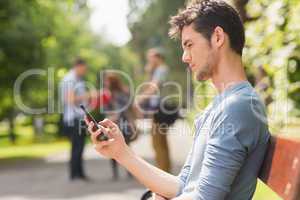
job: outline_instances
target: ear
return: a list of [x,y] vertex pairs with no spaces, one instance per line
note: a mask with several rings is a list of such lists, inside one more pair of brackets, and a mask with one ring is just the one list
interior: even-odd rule
[[214,30],[214,31],[211,38],[211,42],[212,46],[218,49],[223,46],[223,45],[225,42],[225,34],[224,29],[219,26],[217,26]]

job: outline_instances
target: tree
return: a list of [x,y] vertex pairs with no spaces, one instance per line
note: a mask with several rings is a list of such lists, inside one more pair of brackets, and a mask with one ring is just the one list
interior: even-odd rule
[[[168,32],[169,28],[168,22],[171,16],[176,14],[178,9],[183,7],[185,3],[185,0],[164,0],[158,1],[134,0],[130,0],[131,4],[132,13],[129,17],[129,25],[132,35],[132,39],[129,44],[132,49],[139,55],[141,62],[145,64],[145,54],[147,50],[152,47],[161,47],[164,49],[166,57],[166,61],[170,68],[170,74],[169,79],[177,82],[182,86],[184,94],[188,93],[187,86],[187,73],[186,69],[181,61],[181,54],[180,45],[179,41],[175,41],[171,40],[168,36]],[[176,89],[172,90],[174,88],[170,88],[171,93],[177,93]],[[187,98],[182,98],[184,100]],[[184,101],[183,103],[188,103]]]
[[[8,0],[4,0],[0,2],[0,11],[1,15],[0,22],[1,29],[0,36],[1,49],[0,50],[0,63],[1,67],[0,76],[0,91],[1,89],[0,99],[2,99],[0,107],[0,117],[2,118],[7,117],[11,128],[10,135],[12,142],[15,138],[13,131],[14,126],[13,121],[16,111],[13,101],[13,85],[19,74],[25,71],[26,69],[39,67],[43,64],[44,56],[44,52],[40,42],[44,34],[42,31],[42,24],[40,24],[40,19],[35,15],[38,10],[38,5],[36,1],[31,0],[26,2],[21,0],[12,1]],[[24,87],[30,87],[31,83],[27,83]]]
[[246,8],[248,13],[252,16],[260,16],[257,20],[246,22],[246,32],[247,40],[244,58],[245,58],[247,68],[254,73],[259,66],[263,67],[274,81],[273,86],[273,92],[272,96],[275,101],[269,106],[270,118],[275,122],[284,123],[288,122],[287,114],[299,115],[300,103],[300,87],[299,83],[300,77],[300,68],[299,64],[300,58],[300,41],[299,43],[300,29],[299,23],[300,17],[300,2],[296,0],[275,0],[271,2],[263,0],[254,0],[249,2]]
[[[55,105],[54,109],[46,111],[58,112],[57,103],[58,99],[57,94],[58,83],[67,70],[72,66],[75,58],[79,56],[86,60],[89,66],[90,73],[87,79],[93,83],[97,82],[95,74],[102,68],[113,66],[129,72],[133,67],[137,65],[135,54],[129,48],[115,47],[112,45],[104,43],[100,36],[91,32],[88,22],[90,11],[86,4],[86,0],[69,0],[65,1],[55,0],[13,0],[4,0],[0,2],[0,24],[1,28],[0,35],[0,62],[1,66],[0,70],[0,120],[8,119],[10,124],[10,135],[13,142],[15,140],[14,129],[14,122],[15,116],[23,110],[16,103],[14,97],[20,97],[25,105],[34,108],[48,107],[48,98],[55,99]],[[13,93],[15,81],[19,78],[21,74],[29,70],[39,70],[44,73],[41,75],[33,75],[23,81],[21,88],[21,93],[16,95]],[[54,86],[53,90],[48,90],[48,78],[45,73],[51,72],[51,78],[54,79]],[[33,117],[36,115],[28,115]]]

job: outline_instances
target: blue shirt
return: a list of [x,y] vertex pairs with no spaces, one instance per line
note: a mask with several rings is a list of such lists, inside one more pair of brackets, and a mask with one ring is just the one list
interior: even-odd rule
[[159,65],[154,71],[151,78],[151,81],[153,81],[157,82],[160,89],[160,90],[159,94],[156,93],[152,95],[149,101],[150,106],[153,108],[157,108],[159,106],[160,98],[161,98],[160,94],[161,92],[162,86],[165,82],[167,78],[168,74],[168,67],[164,65]]
[[245,81],[235,85],[227,89],[222,93],[215,97],[213,101],[195,121],[195,125],[196,131],[193,146],[183,167],[179,175],[181,187],[177,195],[193,193],[195,200],[250,200],[254,194],[257,182],[257,177],[268,145],[269,133],[264,106],[257,94],[249,83]]
[[66,98],[69,91],[71,90],[74,92],[75,96],[80,96],[85,94],[86,92],[85,82],[81,78],[77,77],[74,70],[70,70],[64,77],[62,81],[60,83],[60,92],[61,100],[63,108],[63,119],[64,123],[69,123],[67,124],[72,125],[75,119],[81,119],[84,115],[83,111],[80,109],[79,104],[82,104],[87,105],[87,102],[83,101],[82,102],[78,102],[74,105],[69,103],[68,102]]

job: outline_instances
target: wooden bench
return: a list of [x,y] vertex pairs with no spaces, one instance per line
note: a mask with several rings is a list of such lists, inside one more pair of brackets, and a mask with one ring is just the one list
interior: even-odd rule
[[[259,177],[264,183],[276,193],[284,200],[300,200],[300,140],[292,139],[281,137],[272,136],[270,140],[269,146],[260,172]],[[141,200],[145,200],[151,198],[151,193],[152,192],[148,191],[142,196]]]
[[275,192],[284,200],[300,200],[300,140],[284,138],[285,137],[275,137],[273,136],[270,141],[270,145],[260,172],[259,177],[263,182]]

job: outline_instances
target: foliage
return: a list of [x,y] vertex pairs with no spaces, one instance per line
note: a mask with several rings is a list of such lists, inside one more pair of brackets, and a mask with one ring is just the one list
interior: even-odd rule
[[253,0],[248,3],[247,11],[253,16],[258,16],[257,20],[251,21],[246,24],[247,45],[244,56],[248,70],[254,74],[256,69],[261,66],[265,69],[270,77],[274,80],[272,97],[275,101],[269,107],[270,114],[269,118],[275,122],[287,122],[287,113],[299,115],[300,101],[300,89],[299,85],[300,75],[300,68],[299,64],[300,58],[300,43],[299,39],[300,33],[300,28],[299,24],[300,16],[300,2],[295,0],[276,0],[272,1],[260,0]]
[[[246,47],[244,51],[244,59],[247,73],[253,85],[258,72],[258,68],[262,67],[266,71],[270,81],[269,89],[263,95],[272,95],[273,102],[268,107],[270,121],[275,124],[282,124],[287,123],[288,115],[300,115],[300,37],[300,28],[299,24],[300,16],[300,2],[296,0],[255,0],[251,1],[237,0],[227,0],[234,4],[241,14],[245,23],[246,33]],[[183,68],[180,59],[180,44],[169,40],[167,34],[168,26],[166,25],[170,15],[174,15],[178,8],[183,7],[185,1],[175,0],[177,1],[166,0],[160,1],[152,0],[131,0],[132,13],[129,17],[130,21],[130,27],[133,37],[130,44],[138,53],[140,58],[144,63],[145,51],[149,48],[155,46],[161,46],[165,48],[167,53],[167,63],[172,67],[172,79],[177,80],[182,80]],[[195,85],[201,91],[195,92],[200,98],[205,99],[207,95],[200,95],[212,91],[208,84]],[[208,101],[195,101],[204,103]],[[185,87],[182,81],[178,81]]]
[[0,98],[2,99],[1,104],[1,114],[12,112],[13,104],[13,98],[12,91],[14,82],[20,73],[21,73],[27,68],[33,68],[41,65],[45,56],[40,43],[39,42],[45,33],[43,33],[39,18],[34,18],[33,13],[35,12],[38,5],[35,1],[29,1],[25,2],[20,0],[14,1],[5,0],[1,2],[0,10],[1,15],[0,22],[1,26],[0,39],[1,46],[0,53],[0,61],[1,67],[0,76],[1,84],[0,82],[1,91]]
[[[12,130],[14,119],[19,112],[23,111],[13,98],[20,97],[24,105],[33,108],[47,108],[47,112],[51,114],[58,111],[57,100],[58,102],[57,92],[58,84],[63,76],[72,65],[76,57],[81,57],[87,61],[89,68],[88,81],[94,84],[96,83],[96,73],[103,68],[117,67],[121,69],[132,73],[133,69],[138,65],[135,54],[127,47],[118,47],[105,43],[99,35],[95,35],[89,28],[89,15],[90,11],[86,4],[86,0],[69,0],[65,1],[53,0],[2,0],[0,3],[0,24],[1,28],[0,33],[0,91],[0,121],[4,119],[9,119]],[[31,75],[23,81],[20,90],[21,94],[14,94],[14,85],[24,72],[28,72],[30,70],[40,70],[41,75]],[[49,99],[54,100],[54,109],[49,110]],[[52,87],[50,89],[49,80],[54,79]]]
[[[78,27],[81,21],[65,17],[72,11],[72,1],[64,2],[46,0],[42,1],[28,0],[30,1],[17,0],[15,1],[5,0],[1,2],[1,30],[0,35],[1,47],[0,51],[1,75],[1,99],[3,99],[0,106],[0,114],[2,118],[7,116],[12,110],[16,111],[16,107],[14,103],[13,95],[14,84],[20,75],[30,69],[46,69],[54,64],[64,65],[71,60],[69,58],[75,54],[74,49],[77,49],[73,42],[76,41],[76,37],[80,35]],[[22,82],[21,93],[22,99],[27,106],[40,107],[47,104],[48,93],[47,88],[47,75],[41,76],[36,75],[28,78]]]
[[[187,80],[187,73],[186,69],[181,61],[181,46],[179,41],[172,41],[168,36],[168,31],[169,27],[168,23],[170,16],[175,15],[178,9],[184,6],[185,0],[165,0],[159,1],[135,0],[131,0],[131,9],[134,10],[130,13],[135,16],[133,18],[130,14],[129,17],[130,21],[129,25],[132,35],[132,39],[130,45],[133,50],[137,52],[141,61],[145,64],[145,54],[148,49],[154,47],[160,47],[164,50],[166,61],[170,68],[170,72],[169,79],[177,82],[182,86],[184,97],[184,102],[187,90],[188,92],[187,85],[188,85]],[[143,5],[142,7],[138,7],[137,5]],[[178,92],[175,88],[173,92]],[[140,10],[145,11],[140,13]],[[174,88],[170,88],[171,91]],[[139,13],[137,17],[137,13]]]

